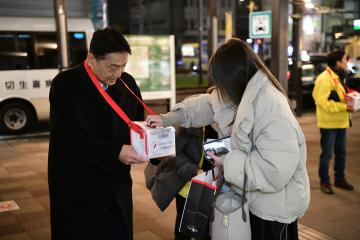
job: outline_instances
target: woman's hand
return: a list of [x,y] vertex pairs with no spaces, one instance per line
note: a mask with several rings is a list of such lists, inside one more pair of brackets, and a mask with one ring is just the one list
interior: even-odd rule
[[146,119],[146,122],[147,126],[154,128],[155,127],[163,127],[163,123],[162,119],[160,115],[148,115]]
[[216,156],[213,151],[208,151],[207,150],[206,155],[210,157],[214,160],[214,166],[219,167],[223,166],[222,165],[222,160],[220,156]]

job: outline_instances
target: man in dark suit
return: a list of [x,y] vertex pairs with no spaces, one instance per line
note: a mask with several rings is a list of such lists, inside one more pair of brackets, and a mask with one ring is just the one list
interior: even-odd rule
[[48,167],[48,173],[51,213],[51,228],[53,240],[87,239],[102,240],[123,239],[131,240],[133,236],[132,217],[132,182],[130,174],[130,165],[146,162],[144,158],[138,155],[130,144],[129,127],[113,110],[104,99],[90,78],[85,68],[86,64],[109,95],[131,120],[143,121],[144,111],[142,106],[119,79],[119,76],[140,99],[140,91],[132,76],[124,72],[131,51],[128,43],[120,32],[108,28],[103,30],[97,30],[94,34],[90,44],[90,49],[85,63],[71,69],[59,73],[52,82],[50,93],[50,137]]

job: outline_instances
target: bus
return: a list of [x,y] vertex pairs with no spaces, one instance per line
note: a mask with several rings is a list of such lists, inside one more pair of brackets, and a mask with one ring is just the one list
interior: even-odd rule
[[[49,119],[49,102],[48,97],[52,79],[54,78],[59,71],[59,52],[57,44],[57,40],[55,22],[55,18],[35,18],[13,17],[0,17],[0,133],[16,134],[23,132],[31,128],[35,122]],[[68,19],[69,61],[70,67],[77,65],[83,61],[86,57],[89,45],[94,29],[90,19],[77,18],[79,19]]]

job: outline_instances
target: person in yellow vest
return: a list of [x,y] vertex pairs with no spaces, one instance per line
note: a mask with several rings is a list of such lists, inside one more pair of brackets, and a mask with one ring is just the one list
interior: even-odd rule
[[334,194],[331,184],[329,174],[329,163],[333,153],[335,153],[334,169],[335,177],[334,186],[346,190],[352,190],[355,188],[345,180],[346,141],[346,130],[351,124],[351,117],[350,112],[354,111],[349,106],[346,99],[346,93],[345,78],[348,58],[344,52],[339,49],[328,54],[328,66],[316,79],[312,95],[315,101],[316,107],[317,126],[320,128],[321,137],[320,142],[322,151],[320,157],[318,174],[320,178],[320,188],[323,193],[328,194]]

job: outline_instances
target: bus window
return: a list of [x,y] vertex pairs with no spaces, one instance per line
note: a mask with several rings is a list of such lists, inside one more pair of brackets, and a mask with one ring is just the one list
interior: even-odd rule
[[58,66],[58,56],[57,43],[56,34],[53,32],[37,32],[35,33],[34,34],[34,48],[35,52],[34,61],[34,69],[42,69],[57,68]]
[[0,70],[16,70],[27,69],[29,66],[29,53],[28,49],[31,44],[31,35],[24,33],[4,32],[0,32]]
[[[35,69],[49,69],[58,68],[59,61],[58,56],[58,50],[55,32],[0,32],[0,70],[12,70]],[[84,32],[70,32],[68,36],[69,37],[70,67],[76,66],[85,60],[87,52],[87,47],[86,36]]]

